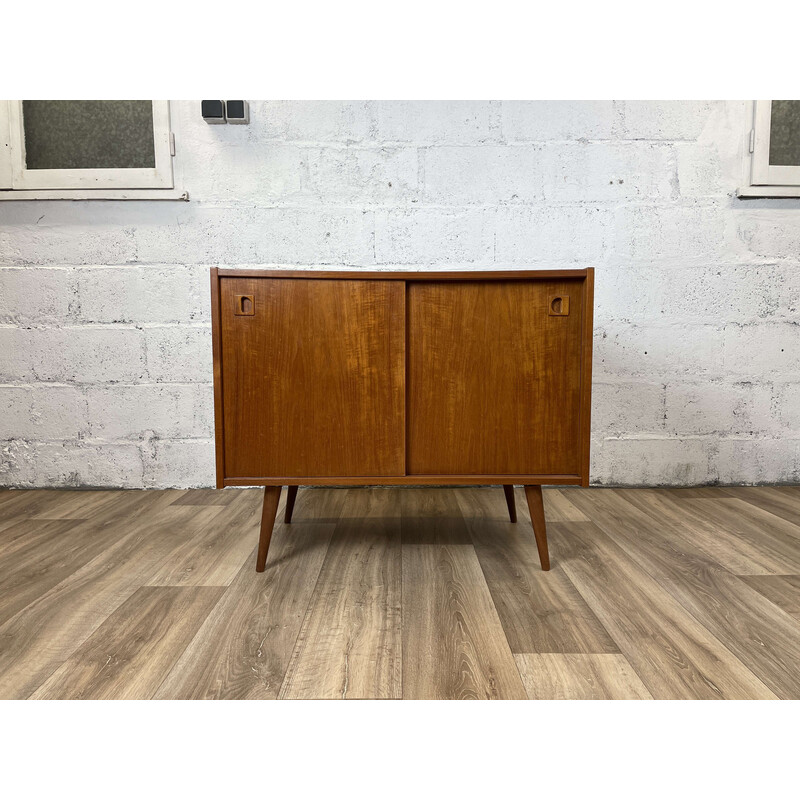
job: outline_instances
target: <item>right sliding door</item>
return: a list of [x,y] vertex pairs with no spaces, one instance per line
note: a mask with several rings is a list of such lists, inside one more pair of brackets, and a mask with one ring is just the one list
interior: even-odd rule
[[407,473],[421,475],[576,475],[580,473],[580,426],[583,278],[480,281],[420,281],[407,283]]

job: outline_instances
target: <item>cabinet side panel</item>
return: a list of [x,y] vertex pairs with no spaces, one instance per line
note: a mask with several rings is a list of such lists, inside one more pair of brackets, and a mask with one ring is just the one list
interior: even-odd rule
[[405,374],[405,299],[403,282],[223,277],[220,282],[223,366],[225,465],[228,477],[310,477],[368,475],[379,477],[405,474],[404,424]]
[[556,280],[408,283],[408,440],[407,465],[409,474],[579,474],[580,466],[581,353],[584,282],[581,278]]
[[590,480],[591,417],[593,338],[594,282],[594,268],[588,268],[584,287],[583,328],[581,386],[581,423],[580,427],[581,445],[581,461],[580,466],[582,486],[589,486]]
[[220,315],[219,280],[218,268],[211,268],[210,272],[211,290],[210,294],[211,306],[213,373],[214,395],[215,441],[216,475],[216,488],[222,488],[225,476],[224,461],[223,420],[222,359]]

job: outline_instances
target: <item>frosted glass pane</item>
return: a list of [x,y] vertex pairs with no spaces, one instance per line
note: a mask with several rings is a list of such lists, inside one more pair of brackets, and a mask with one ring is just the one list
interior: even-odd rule
[[794,100],[773,100],[771,107],[771,127],[769,161],[770,165],[791,166],[800,166],[800,101]]
[[23,118],[27,169],[49,169],[155,168],[152,101],[38,101],[24,100],[23,105]]

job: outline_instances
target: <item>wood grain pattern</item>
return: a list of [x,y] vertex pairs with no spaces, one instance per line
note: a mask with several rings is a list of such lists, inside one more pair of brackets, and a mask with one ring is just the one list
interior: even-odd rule
[[[15,518],[50,520],[82,520],[91,517],[95,523],[99,515],[109,513],[115,515],[121,506],[146,508],[149,502],[155,499],[145,490],[74,490],[59,489],[55,490],[6,490],[0,493],[8,495],[10,499],[0,507],[0,517],[5,520]],[[177,499],[186,493],[182,490],[173,490],[172,498]]]
[[513,653],[618,653],[619,649],[566,575],[558,566],[545,574],[541,569],[537,549],[529,529],[505,521],[501,502],[487,489],[461,489],[456,495],[509,644]]
[[[729,499],[701,499],[689,501],[692,509],[701,510],[708,519],[726,529],[764,544],[765,549],[774,549],[781,559],[788,546],[790,550],[800,539],[800,519],[789,520],[785,516],[777,515],[763,508],[736,498]],[[793,552],[785,564],[794,563]],[[792,569],[792,573],[800,571]]]
[[400,495],[404,520],[402,540],[404,545],[470,545],[472,541],[460,507],[458,492],[439,490],[425,487],[405,490]]
[[[225,278],[220,281],[224,458],[225,477],[276,476],[402,475],[405,471],[405,293],[403,284],[384,281],[357,281]],[[253,294],[256,310],[255,316],[234,316],[232,303],[235,294]]]
[[150,699],[224,591],[221,587],[141,587],[113,613],[55,673],[32,695],[33,699]]
[[636,674],[624,656],[616,654],[599,655],[576,653],[546,653],[542,654],[520,654],[515,657],[529,700],[635,700],[652,699],[652,695]]
[[[725,487],[723,496],[727,496],[741,500],[782,518],[796,525],[800,525],[800,487],[774,487],[761,486],[757,487]],[[720,494],[718,490],[714,499],[720,499]]]
[[[403,698],[411,699],[524,699],[526,695],[506,638],[499,635],[502,627],[473,547],[462,544],[469,537],[463,518],[446,501],[432,528],[428,513],[421,517],[415,501],[424,489],[403,494],[402,540],[403,622]],[[429,494],[428,505],[434,499]]]
[[[84,519],[87,515],[75,513],[78,508],[85,509],[91,496],[84,497],[85,492],[72,492],[60,490],[20,490],[2,489],[0,493],[0,519],[4,522],[24,518],[62,519],[71,517]],[[109,491],[92,493],[96,497],[102,494],[112,500],[116,493]],[[93,509],[97,506],[93,503]]]
[[643,512],[623,499],[629,493],[624,490],[602,490],[607,503],[616,507],[616,513],[608,515],[598,503],[594,507],[594,523],[619,545],[655,579],[701,624],[779,697],[800,696],[800,624],[777,609],[754,589],[701,553],[691,553],[675,541],[672,530],[663,524],[663,517],[658,510]]
[[[217,418],[218,486],[265,485],[338,485],[438,483],[587,483],[588,476],[593,270],[522,270],[477,272],[212,270],[212,314]],[[446,430],[428,412],[447,403],[459,405],[467,401],[467,417],[449,415],[449,431],[469,431],[477,462],[455,441],[457,468],[413,468],[404,462],[420,443],[444,458],[454,453],[438,441]],[[441,345],[440,359],[454,374],[430,370],[431,381],[419,390],[431,403],[419,408],[415,393],[406,390],[415,362],[425,368],[432,359],[428,351],[406,364],[405,343],[425,338]],[[548,290],[572,299],[568,315],[549,316]],[[230,302],[238,296],[253,296],[257,312],[252,318],[237,317]],[[435,437],[405,431],[406,418],[428,425]],[[462,331],[453,321],[474,310],[483,312],[483,330],[476,333],[476,319],[461,319]],[[495,379],[491,395],[475,394],[488,370]],[[415,294],[434,300],[416,314],[410,306]],[[516,468],[512,461],[529,462],[532,450],[542,468]],[[475,385],[466,386],[457,370],[465,371]],[[450,348],[449,335],[460,350]],[[570,462],[565,470],[553,465]]]
[[319,489],[305,494],[303,519],[295,519],[289,530],[280,522],[276,527],[269,569],[263,573],[255,573],[249,558],[157,692],[155,698],[192,699],[275,699],[278,695],[335,526],[334,520],[339,518],[345,493],[337,490]]
[[[701,498],[689,501],[692,508],[703,508],[707,517],[744,534],[758,536],[759,531],[775,532],[788,541],[800,539],[800,517],[789,519],[782,515],[777,515],[759,505],[734,497],[729,498]],[[731,524],[738,517],[738,523]]]
[[181,542],[189,542],[195,530],[221,511],[219,507],[173,507],[169,506],[181,492],[167,490],[162,492],[132,492],[130,496],[148,512],[130,516],[123,510],[122,516],[97,523],[113,525],[119,534],[117,540],[75,572],[40,596],[0,627],[0,698],[27,697],[85,641],[117,607],[141,587],[168,554]]
[[674,539],[686,547],[699,550],[734,574],[800,574],[800,540],[794,532],[800,529],[782,519],[754,507],[737,499],[691,499],[677,502],[669,495],[660,495],[653,490],[620,490],[620,496],[646,512],[657,512],[663,525],[669,525]]
[[567,575],[591,607],[644,683],[655,698],[708,699],[775,699],[775,694],[684,608],[660,582],[645,571],[593,523],[576,523],[552,523],[561,532],[561,546],[566,556],[561,562]]
[[[155,501],[165,502],[166,497],[133,490],[129,492],[58,492],[65,507],[60,514],[57,509],[44,510],[39,506],[29,505],[30,516],[22,522],[16,517],[17,523],[4,531],[4,539],[14,538],[4,546],[0,544],[5,569],[0,572],[0,625],[11,618],[31,602],[106,551],[120,536],[117,516],[132,508],[146,509]],[[78,507],[78,500],[82,502],[83,513],[90,516],[90,520],[75,519],[72,515]],[[52,514],[56,519],[44,519],[42,513]],[[177,498],[183,492],[176,492],[170,497]]]
[[[203,527],[199,529],[189,543],[181,543],[164,560],[163,564],[147,582],[148,586],[228,586],[241,568],[242,561],[251,554],[257,537],[262,508],[261,492],[215,490],[216,495],[233,495],[233,502],[225,502],[223,516],[215,516]],[[201,496],[201,501],[198,505],[214,505]]]
[[[554,560],[551,572],[541,572],[520,489],[519,525],[510,523],[502,493],[494,488],[305,489],[291,525],[276,523],[267,572],[256,574],[252,564],[262,490],[85,492],[37,490],[0,493],[0,601],[17,609],[0,627],[0,697],[274,698],[284,696],[443,697],[575,697],[627,697],[642,694],[637,678],[655,698],[800,698],[800,573],[777,573],[774,569],[794,563],[800,543],[788,514],[798,493],[795,487],[760,487],[754,492],[709,487],[686,490],[544,489],[543,496]],[[729,567],[754,567],[763,574],[735,575]],[[219,601],[202,599],[206,583]],[[36,555],[45,569],[36,573]]]
[[280,694],[283,699],[317,699],[400,698],[402,694],[400,499],[398,493],[390,489],[355,489],[348,492],[308,609]]
[[549,489],[543,491],[545,514],[546,519],[552,522],[561,521],[591,521],[585,513],[578,509],[572,501],[572,498],[578,496],[577,492]]
[[720,487],[705,486],[701,487],[685,487],[671,488],[660,490],[661,496],[665,499],[671,499],[678,502],[689,499],[723,499],[729,496],[729,491],[728,487]]
[[543,571],[551,570],[550,564],[543,499],[541,486],[524,486],[529,515],[540,559],[540,564]]
[[280,487],[267,486],[264,490],[264,496],[262,509],[256,565],[256,572],[264,572],[269,548],[280,499],[281,491]]
[[14,565],[11,559],[18,551],[29,549],[36,541],[47,543],[60,534],[86,523],[86,520],[45,520],[25,518],[16,516],[6,521],[7,525],[0,527],[0,556],[3,560],[4,574],[0,575],[0,582],[13,579]]
[[[46,591],[74,572],[108,546],[108,539],[93,535],[75,520],[27,520],[3,531],[5,544],[2,551],[4,569],[0,576],[0,625]],[[58,546],[52,546],[52,540],[58,541]]]
[[231,491],[226,492],[215,489],[196,489],[185,493],[173,502],[173,505],[229,505],[241,497],[239,492]]
[[800,621],[800,575],[784,575],[780,576],[741,576],[740,580],[757,591],[779,608],[796,619]]
[[[581,361],[582,281],[514,281],[408,283],[408,438],[407,469],[409,474],[578,474],[580,469],[579,436]],[[548,295],[555,293],[571,295],[571,314],[561,317],[548,316]]]
[[27,511],[29,517],[43,519],[85,519],[98,513],[101,509],[116,508],[118,501],[125,496],[124,492],[119,490],[77,491],[66,491],[62,490],[57,492],[51,497],[52,501],[37,511]]

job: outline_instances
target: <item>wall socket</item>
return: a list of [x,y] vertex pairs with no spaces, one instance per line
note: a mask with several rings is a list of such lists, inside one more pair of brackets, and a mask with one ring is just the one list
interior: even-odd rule
[[227,121],[231,124],[249,124],[249,106],[246,100],[228,100],[226,103]]
[[201,100],[201,113],[204,120],[210,124],[223,124],[226,122],[225,107],[224,101],[220,100]]

